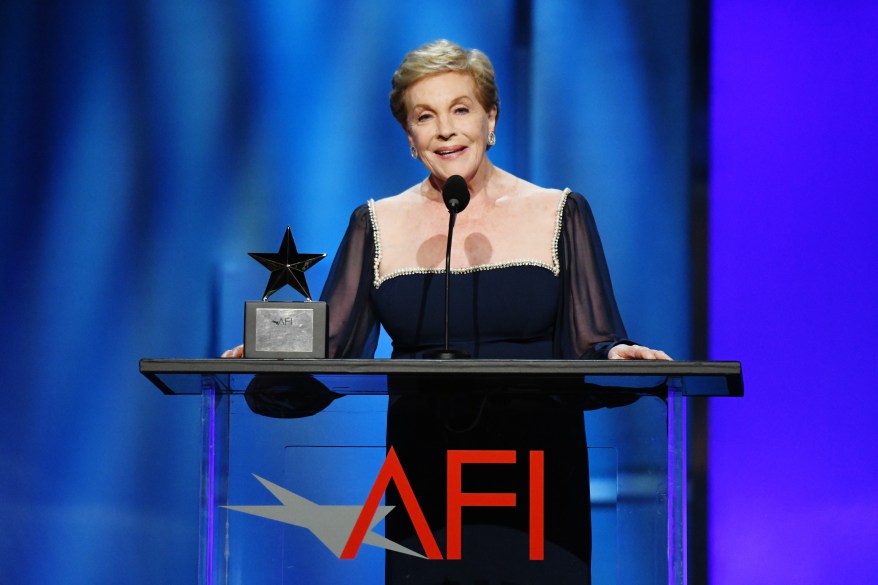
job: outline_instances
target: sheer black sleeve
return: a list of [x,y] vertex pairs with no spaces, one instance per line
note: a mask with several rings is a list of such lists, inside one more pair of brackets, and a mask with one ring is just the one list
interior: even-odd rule
[[555,352],[558,357],[564,359],[605,359],[611,347],[621,342],[629,342],[614,296],[610,277],[598,231],[589,205],[583,196],[577,193],[569,193],[562,216],[563,221],[558,247],[562,284],[562,297],[556,329]]
[[374,236],[368,205],[362,205],[353,212],[350,223],[336,254],[320,299],[328,303],[329,325],[328,358],[373,358],[379,335],[379,325],[370,300],[370,289],[373,280]]

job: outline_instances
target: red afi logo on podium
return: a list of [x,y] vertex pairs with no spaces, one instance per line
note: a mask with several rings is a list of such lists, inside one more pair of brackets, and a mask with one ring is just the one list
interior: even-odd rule
[[[354,559],[362,543],[430,560],[443,560],[442,554],[424,515],[395,450],[391,446],[364,505],[319,505],[260,477],[255,476],[282,504],[271,506],[226,506],[226,508],[306,528],[311,532],[340,559]],[[516,452],[511,450],[452,450],[447,452],[447,527],[446,560],[460,560],[461,554],[462,509],[468,507],[516,507],[518,503],[516,493],[462,492],[463,466],[475,464],[516,464]],[[529,560],[544,560],[544,451],[529,451],[529,495],[528,499],[529,535]],[[372,530],[395,506],[381,506],[380,501],[391,481],[395,484],[404,506],[415,529],[425,554],[421,554],[392,541]]]

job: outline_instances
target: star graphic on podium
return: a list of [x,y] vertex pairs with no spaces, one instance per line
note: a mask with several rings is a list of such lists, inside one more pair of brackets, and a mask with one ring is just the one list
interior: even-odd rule
[[[280,505],[222,506],[228,509],[288,524],[305,528],[314,534],[335,556],[340,558],[356,522],[364,507],[360,505],[320,505],[254,474],[255,478],[265,486],[281,503]],[[376,525],[393,510],[395,506],[378,506],[362,542],[377,547],[421,558],[424,556],[373,531]]]
[[326,257],[326,254],[299,254],[288,225],[278,253],[252,253],[248,254],[271,271],[270,277],[263,296],[263,301],[267,301],[270,296],[287,284],[305,296],[306,300],[312,300],[305,277],[304,272],[319,261]]

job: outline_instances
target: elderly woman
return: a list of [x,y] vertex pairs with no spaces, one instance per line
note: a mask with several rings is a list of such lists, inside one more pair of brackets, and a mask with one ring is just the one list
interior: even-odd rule
[[[467,209],[457,217],[451,259],[452,285],[451,344],[476,358],[579,359],[624,358],[669,359],[665,353],[629,343],[616,305],[599,237],[587,201],[575,192],[536,186],[493,165],[487,153],[498,139],[499,98],[492,65],[484,53],[440,39],[409,52],[393,76],[390,105],[407,138],[411,156],[426,166],[428,177],[398,195],[370,202],[355,211],[321,297],[330,304],[330,356],[335,357],[370,357],[375,349],[379,322],[393,338],[393,358],[415,358],[444,345],[444,269],[448,213],[441,194],[446,179],[457,174],[465,179],[472,197]],[[543,449],[546,469],[545,562],[527,562],[527,507],[465,511],[462,561],[440,563],[387,553],[388,582],[437,583],[444,582],[589,583],[590,541],[587,459],[582,411],[549,398],[517,397],[476,388],[455,391],[410,393],[392,397],[388,417],[388,445],[395,446],[434,531],[444,526],[444,457],[448,449]],[[527,493],[526,479],[508,466],[494,466],[480,478],[478,470],[468,471],[474,491]],[[388,538],[420,550],[410,526],[392,514],[386,519]]]
[[443,279],[448,214],[441,195],[444,182],[454,174],[465,178],[472,197],[466,211],[457,218],[451,261],[454,297],[451,330],[453,344],[468,351],[474,358],[668,359],[666,353],[626,342],[597,231],[587,202],[581,195],[565,190],[541,188],[494,166],[486,154],[496,141],[499,101],[492,65],[485,54],[441,39],[411,51],[393,75],[390,108],[406,133],[412,157],[421,161],[430,174],[421,182],[395,196],[369,202],[355,211],[322,297],[331,303],[330,350],[331,357],[371,357],[381,322],[393,340],[393,358],[418,357],[426,350],[441,346],[444,338]]
[[[493,68],[485,54],[440,39],[409,52],[393,76],[390,105],[407,138],[411,155],[427,168],[427,178],[397,195],[364,204],[354,212],[321,297],[330,304],[329,355],[336,358],[372,357],[382,324],[393,340],[393,358],[415,358],[444,345],[444,273],[448,213],[441,194],[445,181],[456,174],[464,178],[472,195],[468,207],[457,219],[451,258],[452,299],[451,346],[467,351],[474,358],[577,359],[670,359],[665,353],[627,342],[592,214],[584,197],[571,191],[539,187],[494,166],[487,153],[498,139],[499,100]],[[496,582],[521,583],[589,583],[591,553],[587,458],[582,410],[560,399],[539,395],[515,395],[482,385],[477,388],[391,394],[387,442],[396,449],[439,544],[445,523],[444,462],[448,449],[517,449],[523,462],[529,449],[545,452],[545,562],[528,562],[527,507],[465,510],[462,561],[436,562],[388,552],[388,583]],[[468,492],[515,492],[526,501],[527,477],[521,466],[494,465],[488,470],[467,471]],[[412,549],[422,550],[405,514],[390,514],[386,520],[387,537]],[[225,355],[241,355],[239,347]]]

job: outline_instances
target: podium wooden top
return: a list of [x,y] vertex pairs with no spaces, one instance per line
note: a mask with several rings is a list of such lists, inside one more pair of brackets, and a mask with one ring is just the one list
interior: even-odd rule
[[505,378],[538,381],[582,379],[584,383],[600,386],[622,386],[633,389],[654,389],[661,385],[670,385],[688,396],[743,396],[743,381],[740,362],[728,361],[572,360],[463,360],[315,359],[141,359],[139,371],[166,394],[200,394],[204,375],[225,382],[219,385],[230,393],[243,392],[251,379],[258,375],[292,376],[311,375],[325,382],[329,380],[353,393],[382,393],[387,377],[423,377],[433,379],[437,377]]

